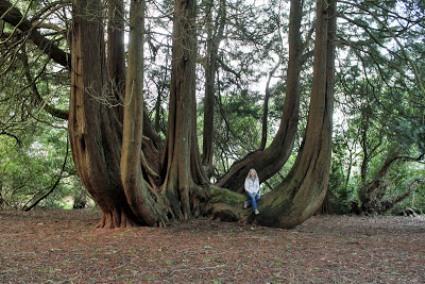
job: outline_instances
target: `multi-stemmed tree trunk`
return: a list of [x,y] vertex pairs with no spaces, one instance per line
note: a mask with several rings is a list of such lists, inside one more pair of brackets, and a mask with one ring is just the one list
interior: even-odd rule
[[[69,132],[73,158],[80,178],[102,212],[101,227],[121,227],[138,224],[151,226],[165,223],[171,218],[182,220],[198,214],[210,214],[231,220],[251,220],[250,210],[242,210],[243,195],[220,187],[208,186],[197,143],[196,127],[195,72],[196,50],[196,0],[175,0],[174,18],[169,118],[164,158],[158,170],[151,168],[143,146],[143,133],[150,132],[144,118],[143,103],[143,1],[131,0],[130,35],[125,83],[122,120],[116,109],[116,93],[112,90],[120,72],[108,73],[108,67],[121,64],[112,60],[108,64],[105,47],[102,0],[73,0],[73,19],[71,87],[69,118]],[[314,78],[307,126],[302,149],[287,179],[277,188],[264,196],[260,202],[261,215],[256,217],[261,224],[272,226],[289,227],[295,226],[307,218],[319,208],[326,191],[331,151],[331,124],[333,93],[333,74],[335,18],[335,1],[318,0],[314,71]],[[293,142],[298,118],[299,98],[298,94],[301,47],[299,29],[301,7],[298,0],[291,1],[291,51],[288,75],[288,99],[284,107],[284,117],[277,139],[272,143],[270,155],[285,159]],[[273,166],[268,164],[277,160],[258,155],[258,159],[250,162],[260,171],[270,174]],[[232,172],[245,176],[244,167],[236,166],[240,169]]]
[[[72,63],[70,113],[70,134],[75,163],[79,174],[86,187],[102,210],[103,218],[101,226],[116,227],[137,224],[153,225],[167,222],[169,212],[175,219],[185,219],[190,217],[193,211],[200,215],[200,200],[205,198],[205,191],[200,185],[207,183],[203,172],[196,137],[195,65],[196,55],[196,31],[195,27],[196,1],[176,1],[174,14],[173,51],[169,120],[164,167],[162,174],[164,183],[161,189],[145,177],[156,172],[147,170],[149,166],[142,151],[143,115],[143,57],[142,49],[143,25],[142,17],[143,11],[142,1],[131,1],[130,39],[124,101],[124,114],[122,127],[113,106],[114,96],[108,96],[115,84],[110,84],[106,68],[106,61],[100,1],[74,1],[73,6],[74,22],[73,26]],[[118,72],[114,72],[111,78],[115,79]],[[112,66],[120,64],[111,60]]]
[[69,117],[69,133],[74,162],[78,173],[84,185],[102,211],[102,227],[117,227],[126,225],[134,222],[144,224],[137,221],[128,204],[122,186],[120,175],[121,138],[121,126],[116,113],[105,101],[109,87],[106,71],[104,31],[102,20],[102,2],[94,0],[74,0],[73,5],[72,67],[71,76],[71,91]]

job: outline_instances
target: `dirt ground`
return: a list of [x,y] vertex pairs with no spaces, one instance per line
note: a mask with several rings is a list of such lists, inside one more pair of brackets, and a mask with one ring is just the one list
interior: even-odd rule
[[100,218],[97,212],[83,211],[38,211],[28,212],[0,211],[0,283],[425,283],[425,219],[417,217],[377,217],[323,216],[313,217],[296,229],[286,230],[200,219],[163,228],[139,228],[120,230],[103,230],[94,228]]

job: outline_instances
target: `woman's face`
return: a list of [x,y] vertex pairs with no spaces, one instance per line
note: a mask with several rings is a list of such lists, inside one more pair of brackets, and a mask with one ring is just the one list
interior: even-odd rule
[[253,169],[251,169],[249,173],[250,178],[251,177],[255,177],[256,175],[256,171]]

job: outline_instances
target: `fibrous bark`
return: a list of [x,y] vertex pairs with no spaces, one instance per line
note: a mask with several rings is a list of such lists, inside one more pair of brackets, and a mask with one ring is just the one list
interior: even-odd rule
[[170,203],[172,216],[177,219],[187,219],[199,208],[193,208],[194,203],[199,204],[198,200],[205,194],[199,186],[206,183],[206,177],[202,167],[197,141],[196,128],[196,101],[195,97],[196,77],[195,73],[196,55],[196,30],[195,26],[196,0],[175,0],[172,55],[172,73],[170,89],[169,121],[168,126],[165,158],[165,177],[163,191]]
[[101,1],[92,0],[86,1],[75,0],[73,4],[73,27],[71,88],[69,122],[69,133],[74,162],[79,176],[86,188],[102,211],[102,218],[101,227],[120,227],[142,222],[135,217],[127,203],[125,195],[122,188],[120,175],[121,127],[115,112],[104,102],[104,93],[108,88],[107,80],[102,19],[101,10]]
[[312,215],[319,209],[326,194],[330,167],[331,155],[332,118],[334,87],[334,72],[336,17],[336,2],[319,0],[317,4],[316,33],[313,73],[313,83],[307,125],[302,147],[292,168],[285,180],[270,193],[265,195],[259,209],[261,213],[257,219],[260,224],[290,228],[301,223]]
[[123,131],[123,137],[121,155],[121,162],[120,166],[122,183],[127,202],[132,211],[137,218],[142,220],[148,225],[152,226],[157,224],[158,222],[165,223],[167,220],[165,207],[159,194],[154,190],[149,191],[144,179],[141,165],[143,152],[142,152],[143,116],[143,34],[144,30],[143,25],[144,1],[132,0],[130,10],[130,40],[128,54],[130,58],[127,69],[126,92],[124,102]]

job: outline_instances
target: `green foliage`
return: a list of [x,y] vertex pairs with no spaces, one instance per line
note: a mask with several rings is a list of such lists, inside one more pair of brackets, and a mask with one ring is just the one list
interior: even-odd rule
[[[336,207],[336,211],[345,213],[350,211],[353,202],[361,205],[358,195],[361,187],[375,179],[382,168],[387,157],[404,155],[405,156],[418,157],[423,151],[423,136],[424,124],[419,114],[424,108],[414,107],[404,102],[409,101],[409,93],[401,90],[397,91],[399,101],[394,105],[392,99],[395,95],[388,92],[396,92],[387,88],[369,88],[368,84],[359,86],[357,80],[345,80],[345,90],[351,89],[350,99],[343,105],[340,123],[336,124],[336,129],[334,133],[334,146],[333,165],[330,179],[330,202]],[[377,190],[375,198],[390,201],[405,192],[408,183],[419,176],[423,175],[423,171],[412,171],[417,165],[410,162],[393,165],[381,181],[384,186]],[[415,114],[408,117],[406,113]],[[358,100],[350,100],[356,96]]]
[[[340,211],[345,212],[346,205],[355,202],[361,205],[358,196],[359,189],[376,178],[387,157],[398,155],[417,157],[424,152],[425,125],[424,120],[425,106],[422,102],[425,94],[418,74],[424,74],[424,66],[421,59],[425,54],[423,47],[423,25],[417,24],[423,20],[423,5],[416,1],[367,1],[357,5],[349,5],[342,3],[338,6],[341,11],[339,37],[344,40],[340,50],[337,107],[338,111],[335,126],[333,164],[330,183],[331,200],[338,205]],[[393,165],[385,176],[380,180],[383,185],[373,193],[384,201],[390,201],[407,190],[408,185],[413,179],[423,176],[423,168],[417,163],[408,162],[404,163],[399,162]],[[409,204],[410,197],[397,206],[405,206]],[[418,195],[418,188],[413,195]]]
[[347,214],[352,212],[352,204],[358,202],[357,189],[357,185],[354,181],[350,181],[347,177],[348,173],[344,166],[339,159],[334,156],[330,174],[329,187],[329,197],[327,201],[328,213],[337,214]]
[[[418,177],[423,177],[425,174],[425,165],[418,163],[403,163],[405,164],[397,165],[392,168],[386,180],[389,187],[387,194],[388,199],[392,199],[403,193],[408,191],[409,187],[414,179]],[[391,210],[387,213],[394,213],[396,214],[406,208],[413,208],[421,210],[423,212],[425,212],[425,183],[421,183],[410,196],[398,204]]]
[[217,161],[221,161],[217,168],[224,172],[228,169],[231,163],[239,159],[251,151],[257,149],[260,142],[261,132],[260,118],[262,111],[261,106],[258,102],[260,94],[244,91],[239,93],[233,93],[226,96],[222,96],[218,106],[216,107],[215,134],[216,151],[215,156]]
[[[68,71],[53,63],[51,59],[30,40],[26,38],[27,34],[9,24],[1,21],[0,60],[0,102],[0,175],[1,193],[7,204],[12,207],[19,208],[28,205],[48,191],[53,185],[60,174],[65,155],[67,130],[66,122],[54,119],[42,109],[47,105],[62,109],[67,109],[69,97],[69,86]],[[68,25],[67,18],[69,14],[67,10],[69,3],[62,2],[50,3],[47,10],[41,1],[11,1],[13,7],[18,8],[27,21],[37,22],[41,26],[48,22],[49,26],[38,30],[41,34],[65,51],[68,51],[66,30]],[[65,177],[50,197],[39,204],[45,206],[58,206],[59,202],[65,196],[81,190],[81,185],[67,185],[64,181],[74,182],[75,171],[69,156],[65,171]]]
[[[8,205],[14,208],[21,208],[26,205],[29,206],[38,198],[49,191],[59,177],[64,160],[66,148],[66,129],[47,128],[38,124],[30,135],[20,134],[20,145],[16,144],[14,140],[5,136],[0,136],[0,166],[0,176],[2,187],[2,195]],[[65,197],[70,196],[76,196],[82,189],[75,175],[75,170],[69,156],[68,158],[67,165],[60,184],[51,195],[40,203],[41,206],[54,207],[61,207],[66,206]]]

